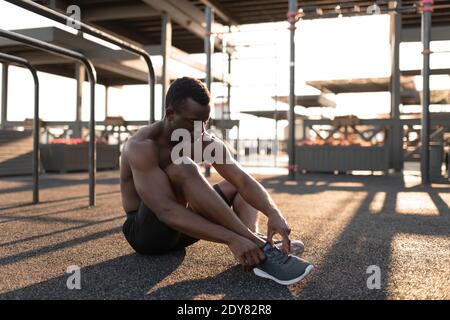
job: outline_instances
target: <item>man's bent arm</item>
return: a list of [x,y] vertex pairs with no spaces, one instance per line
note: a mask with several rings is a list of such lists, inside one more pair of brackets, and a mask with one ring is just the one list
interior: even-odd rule
[[[231,156],[229,152],[223,144],[223,146],[226,159],[221,162],[225,164],[212,163],[214,167],[223,178],[235,186],[239,193],[251,206],[260,211],[268,217],[275,216],[280,216],[282,214],[269,194],[261,184],[243,170],[240,166]],[[219,143],[224,144],[221,141]]]
[[290,252],[290,242],[289,235],[291,230],[286,220],[264,187],[252,177],[242,170],[237,162],[230,160],[224,164],[213,164],[220,175],[235,186],[241,196],[252,206],[266,215],[269,219],[267,233],[267,240],[271,242],[274,234],[279,233],[283,239],[282,249],[286,252]]
[[239,235],[217,224],[212,223],[178,203],[173,192],[167,175],[159,168],[156,153],[157,151],[152,142],[128,142],[127,147],[134,149],[129,151],[129,159],[137,192],[141,199],[147,207],[151,208],[159,219],[176,230],[196,238],[222,243],[228,244]]

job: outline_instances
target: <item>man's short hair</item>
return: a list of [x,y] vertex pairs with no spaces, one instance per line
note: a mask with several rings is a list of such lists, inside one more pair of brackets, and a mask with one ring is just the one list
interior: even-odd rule
[[210,102],[210,95],[209,91],[205,85],[200,81],[196,79],[188,77],[183,77],[177,79],[171,84],[166,96],[165,104],[165,108],[172,106],[177,112],[182,108],[184,104],[186,99],[191,98],[195,101],[201,105],[208,105]]

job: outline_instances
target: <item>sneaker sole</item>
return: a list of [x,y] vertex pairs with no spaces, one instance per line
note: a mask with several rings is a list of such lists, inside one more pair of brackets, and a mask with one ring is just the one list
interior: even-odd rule
[[285,285],[290,285],[298,282],[302,280],[313,271],[314,267],[313,265],[309,265],[305,270],[303,274],[296,278],[289,280],[280,280],[268,274],[262,270],[255,268],[253,270],[254,274],[260,277],[270,279],[280,284]]

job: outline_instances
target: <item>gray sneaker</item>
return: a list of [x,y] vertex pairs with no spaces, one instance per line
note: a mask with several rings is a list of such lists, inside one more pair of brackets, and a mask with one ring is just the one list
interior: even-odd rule
[[293,255],[286,254],[269,243],[266,243],[263,249],[266,259],[252,270],[255,274],[255,275],[272,280],[283,285],[290,285],[302,280],[314,269],[313,265]]
[[[304,253],[305,246],[304,243],[300,240],[291,240],[291,251],[288,253],[299,257]],[[282,242],[282,240],[276,240],[278,241],[274,241],[274,244],[277,249],[281,250]],[[255,234],[262,239],[266,241],[267,241],[267,237],[263,234],[258,232]]]

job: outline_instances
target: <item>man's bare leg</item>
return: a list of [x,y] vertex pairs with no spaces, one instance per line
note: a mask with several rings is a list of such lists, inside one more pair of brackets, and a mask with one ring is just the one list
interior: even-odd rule
[[185,198],[193,210],[209,220],[222,226],[248,239],[262,248],[265,242],[257,236],[236,216],[232,210],[219,196],[200,172],[198,166],[191,160],[186,164],[181,164],[177,165],[173,164],[166,168],[165,171],[175,188],[181,189]]
[[258,210],[256,209],[243,199],[243,197],[239,194],[234,186],[229,182],[224,180],[219,183],[218,184],[221,190],[224,194],[229,200],[233,199],[233,210],[242,222],[254,233],[258,232],[258,215],[257,217]]

